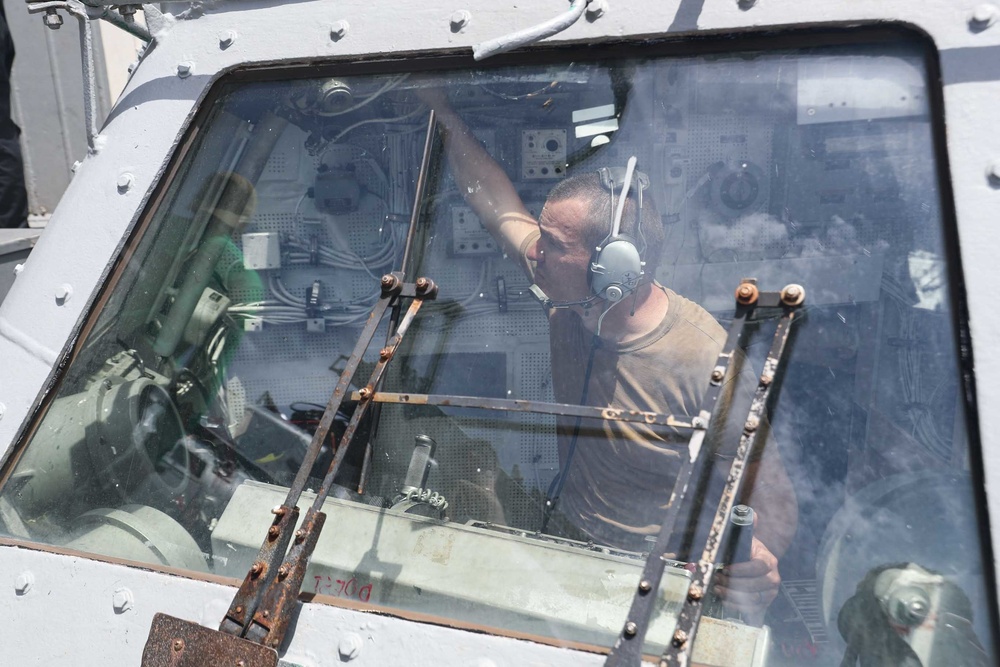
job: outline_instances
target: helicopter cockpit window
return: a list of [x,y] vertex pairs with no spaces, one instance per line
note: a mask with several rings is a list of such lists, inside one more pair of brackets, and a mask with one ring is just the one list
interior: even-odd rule
[[[12,537],[93,553],[242,579],[299,468],[388,273],[437,285],[391,355],[380,384],[366,384],[405,309],[391,309],[380,324],[308,476],[306,496],[319,489],[339,446],[345,449],[304,587],[310,593],[585,646],[610,647],[619,638],[636,595],[656,596],[644,649],[659,654],[672,638],[743,433],[760,428],[706,599],[693,653],[705,665],[835,665],[850,654],[877,664],[993,664],[990,612],[964,408],[926,69],[921,49],[902,42],[707,56],[674,56],[423,72],[225,81],[216,90],[195,141],[86,330],[58,388],[6,469],[0,494],[0,528]],[[769,414],[747,418],[782,308],[756,313],[726,367],[717,365],[738,312],[734,292],[741,289],[803,301],[777,377],[780,393]],[[658,591],[639,579],[650,556],[666,563]],[[349,444],[340,438],[362,401],[371,401]],[[664,553],[654,545],[669,512],[677,519]],[[699,450],[689,442],[710,414],[711,423]],[[689,473],[686,460],[703,449],[701,472]],[[702,399],[717,386],[716,411]]]

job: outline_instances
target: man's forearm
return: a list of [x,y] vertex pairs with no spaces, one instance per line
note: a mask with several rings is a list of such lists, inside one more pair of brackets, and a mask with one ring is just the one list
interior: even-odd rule
[[463,120],[445,102],[434,105],[444,143],[446,155],[455,181],[463,197],[489,232],[504,245],[504,249],[508,254],[517,255],[519,240],[534,227],[534,223],[504,170],[486,151]]
[[[753,534],[771,550],[779,559],[789,548],[797,529],[798,512],[797,501],[792,484],[776,452],[772,452],[761,461],[749,464],[747,484],[750,492],[745,502],[753,507],[757,515],[757,520]],[[774,447],[774,443],[769,443],[769,447]]]

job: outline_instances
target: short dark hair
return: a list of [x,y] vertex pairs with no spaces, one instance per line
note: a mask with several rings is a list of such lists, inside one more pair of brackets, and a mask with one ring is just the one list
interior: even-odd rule
[[[548,195],[548,201],[582,200],[588,203],[588,214],[581,227],[581,239],[592,251],[610,234],[612,222],[612,210],[611,193],[601,183],[599,175],[594,171],[569,177],[557,184]],[[663,251],[664,233],[662,220],[654,205],[648,189],[643,192],[641,238],[636,233],[637,192],[634,182],[626,201],[620,232],[633,238],[641,249],[643,239],[647,245],[642,257],[646,263],[645,272],[648,277],[654,277]]]

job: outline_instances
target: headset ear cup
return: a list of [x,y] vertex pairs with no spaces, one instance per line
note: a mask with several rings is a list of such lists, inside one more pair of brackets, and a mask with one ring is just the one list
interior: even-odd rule
[[643,274],[643,268],[640,254],[634,241],[629,236],[621,235],[605,242],[594,255],[590,264],[589,277],[590,285],[594,294],[610,301],[619,300],[636,289]]

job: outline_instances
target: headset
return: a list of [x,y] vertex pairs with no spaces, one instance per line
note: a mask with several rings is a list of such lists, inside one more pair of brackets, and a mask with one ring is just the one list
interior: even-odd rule
[[[611,199],[611,230],[595,249],[588,267],[588,281],[593,295],[581,300],[558,302],[551,300],[538,285],[532,284],[528,290],[546,309],[567,308],[578,305],[590,306],[598,297],[614,304],[635,291],[644,275],[646,243],[641,231],[643,191],[650,185],[647,174],[634,170],[638,159],[632,155],[625,168],[603,167],[597,171],[602,187],[609,191]],[[633,179],[636,183],[637,197],[637,218],[635,231],[638,241],[630,235],[620,233],[622,218]],[[615,204],[615,189],[620,191],[617,210]]]
[[[647,246],[641,229],[643,207],[642,202],[643,192],[649,185],[648,175],[634,170],[638,159],[632,155],[624,169],[604,167],[597,171],[602,187],[609,191],[611,199],[611,230],[595,249],[588,269],[588,281],[594,294],[614,304],[636,290],[645,274],[643,257]],[[637,194],[635,235],[622,234],[620,230],[626,202],[634,180]],[[616,209],[615,202],[615,188],[620,190]]]

